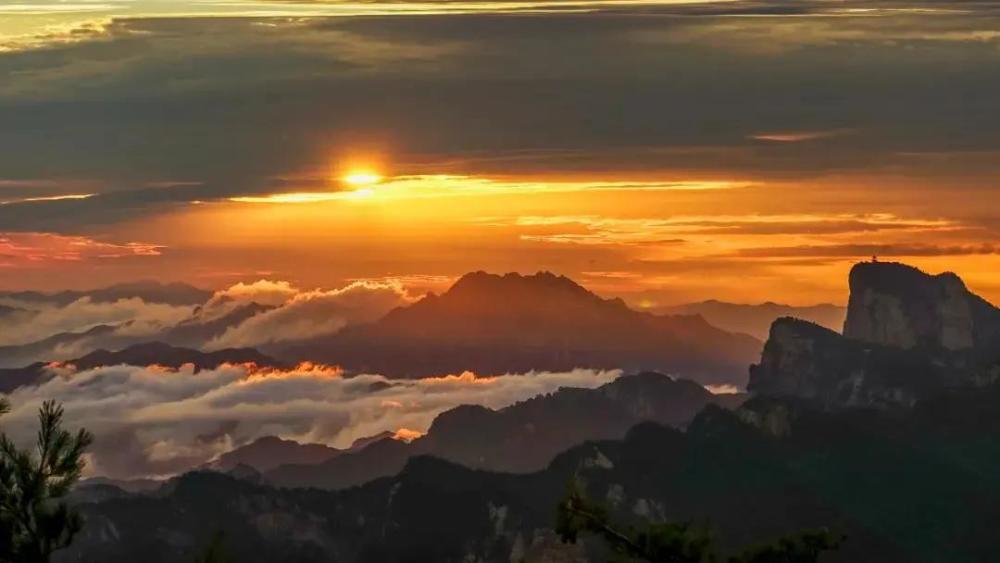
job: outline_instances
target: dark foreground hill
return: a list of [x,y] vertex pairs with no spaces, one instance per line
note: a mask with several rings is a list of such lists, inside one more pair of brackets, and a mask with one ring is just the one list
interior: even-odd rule
[[648,423],[633,428],[623,440],[590,442],[570,449],[537,474],[515,475],[476,471],[430,457],[412,458],[399,475],[338,492],[273,488],[207,472],[184,475],[153,496],[128,495],[82,506],[88,522],[75,544],[56,560],[152,563],[190,561],[215,533],[224,532],[232,561],[365,562],[430,561],[605,561],[595,549],[563,545],[552,534],[554,507],[572,476],[580,476],[591,496],[606,502],[619,520],[668,519],[711,524],[723,546],[743,545],[807,527],[828,526],[849,535],[846,544],[827,561],[987,562],[995,557],[995,523],[1000,521],[1000,478],[995,470],[1000,458],[1000,388],[948,392],[902,413],[870,410],[817,411],[795,402],[756,398],[734,412],[710,406],[684,432]]
[[655,370],[709,383],[745,383],[746,366],[759,354],[761,342],[751,337],[720,330],[696,315],[661,316],[632,310],[620,299],[603,299],[565,277],[544,273],[528,276],[516,274],[496,275],[479,272],[465,275],[441,296],[431,294],[411,306],[398,308],[373,324],[350,326],[336,334],[272,352],[292,360],[320,361],[340,365],[351,371],[379,373],[394,377],[414,377],[471,371],[483,375],[537,371],[563,371],[576,368],[622,369],[631,372]]
[[321,463],[287,465],[270,470],[258,466],[271,483],[292,487],[316,487],[334,489],[356,485],[399,472],[410,458],[421,455],[431,455],[470,467],[497,471],[526,472],[542,469],[559,453],[586,440],[619,439],[635,424],[645,421],[680,427],[689,423],[706,405],[717,404],[735,408],[745,399],[745,395],[714,395],[690,380],[676,380],[655,372],[621,377],[596,389],[564,388],[495,411],[481,406],[463,405],[445,412],[436,417],[426,435],[408,443],[387,438],[353,452],[344,452]]

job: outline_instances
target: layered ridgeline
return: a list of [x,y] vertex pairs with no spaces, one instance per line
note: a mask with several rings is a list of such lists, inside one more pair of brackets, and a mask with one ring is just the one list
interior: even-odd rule
[[773,324],[759,364],[751,367],[749,389],[754,393],[770,395],[792,395],[819,401],[831,406],[860,405],[911,405],[918,399],[948,388],[986,385],[1000,380],[1000,310],[969,290],[957,275],[950,273],[931,275],[909,266],[896,263],[867,262],[855,265],[850,274],[850,299],[843,335],[799,319],[783,318]]
[[[463,276],[448,291],[394,308],[378,306],[371,316],[352,313],[351,306],[329,303],[309,309],[238,302],[212,297],[213,306],[196,306],[183,310],[190,315],[173,325],[139,329],[131,321],[93,326],[80,331],[61,332],[34,342],[0,347],[0,368],[19,368],[33,363],[70,360],[100,349],[119,350],[153,341],[183,348],[214,350],[230,335],[249,325],[265,325],[268,335],[257,335],[252,345],[265,354],[291,363],[309,361],[342,366],[349,373],[378,373],[393,377],[412,378],[470,371],[483,375],[540,371],[568,371],[576,368],[621,369],[627,372],[655,370],[710,383],[746,384],[746,366],[757,357],[762,343],[752,337],[719,329],[698,315],[659,315],[631,310],[622,300],[601,298],[567,278],[548,273],[492,275],[480,272]],[[99,298],[158,299],[174,302],[194,299],[201,295],[192,288],[142,285],[121,287],[85,294],[15,294],[21,299],[47,299],[50,305],[77,297],[88,302]],[[302,331],[299,321],[316,330]]]
[[[86,370],[104,366],[128,365],[133,366],[147,366],[154,365],[176,369],[189,364],[196,371],[215,368],[223,364],[252,364],[269,367],[288,367],[281,362],[250,348],[234,348],[205,352],[198,350],[173,346],[157,342],[133,345],[118,351],[100,349],[60,364],[71,365],[77,370]],[[27,385],[38,385],[56,376],[58,369],[48,363],[38,362],[22,368],[8,368],[0,369],[0,393],[9,393],[19,387]]]
[[543,469],[559,452],[587,440],[620,438],[636,423],[648,421],[679,427],[686,425],[708,404],[736,407],[745,397],[741,395],[714,395],[692,381],[678,380],[656,373],[644,373],[620,378],[596,389],[566,388],[497,410],[471,405],[456,407],[437,416],[426,434],[408,443],[387,437],[355,451],[341,452],[320,463],[296,463],[291,459],[283,466],[275,468],[259,467],[266,482],[289,487],[316,487],[334,489],[356,485],[398,473],[410,458],[421,455],[431,455],[473,468],[514,472],[527,472]]
[[335,334],[273,351],[286,359],[336,363],[349,371],[378,373],[393,377],[417,377],[470,370],[480,374],[522,373],[529,371],[562,371],[576,368],[621,369],[630,372],[654,370],[712,383],[745,383],[745,366],[758,356],[761,343],[748,335],[730,333],[714,327],[698,315],[657,315],[631,310],[621,299],[603,299],[567,278],[544,272],[527,276],[516,274],[496,275],[480,272],[464,275],[445,294],[428,296],[410,306],[398,308],[374,323],[347,327]]
[[822,304],[807,306],[793,306],[771,302],[752,304],[731,303],[712,299],[694,303],[657,308],[656,312],[671,314],[700,315],[709,323],[726,331],[748,334],[763,341],[768,338],[770,326],[777,318],[792,317],[805,320],[831,329],[840,330],[843,325],[847,311],[846,307],[830,304]]
[[990,561],[995,554],[995,524],[1000,518],[1000,480],[995,469],[1000,459],[1000,390],[993,387],[973,392],[954,392],[920,403],[902,415],[874,410],[821,411],[773,399],[755,398],[734,412],[709,406],[683,431],[647,423],[633,428],[623,440],[591,442],[569,449],[540,472],[525,474],[488,473],[429,457],[411,458],[399,474],[341,491],[276,488],[218,473],[193,473],[177,478],[153,495],[104,494],[115,499],[81,506],[88,522],[78,540],[55,560],[170,563],[191,561],[220,532],[232,561],[361,562],[481,562],[608,561],[598,545],[565,545],[553,533],[554,508],[572,477],[581,478],[590,496],[607,503],[617,521],[678,520],[710,524],[724,547],[767,541],[798,529],[826,526],[848,535],[845,545],[823,561],[948,562]]

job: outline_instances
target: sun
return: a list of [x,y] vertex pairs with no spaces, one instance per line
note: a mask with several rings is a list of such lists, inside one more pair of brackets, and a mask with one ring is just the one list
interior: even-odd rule
[[355,170],[344,175],[341,179],[344,183],[357,187],[364,186],[368,186],[380,183],[383,179],[383,176],[375,172],[368,170]]

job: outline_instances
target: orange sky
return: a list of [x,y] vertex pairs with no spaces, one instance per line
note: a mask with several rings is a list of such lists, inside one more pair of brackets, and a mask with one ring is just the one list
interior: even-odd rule
[[855,202],[849,179],[808,184],[742,180],[720,175],[717,180],[638,179],[626,174],[626,179],[598,178],[570,180],[457,176],[411,176],[382,178],[380,182],[356,186],[330,179],[330,190],[298,195],[294,191],[219,202],[187,204],[156,215],[114,226],[114,239],[134,243],[108,247],[92,240],[35,240],[39,255],[11,261],[4,279],[10,286],[63,287],[78,279],[92,285],[142,277],[186,281],[205,287],[264,277],[291,281],[300,286],[334,286],[358,278],[399,278],[413,288],[439,290],[458,275],[473,270],[529,272],[544,269],[564,273],[604,295],[623,295],[637,306],[654,306],[711,298],[745,302],[777,301],[796,304],[846,300],[846,274],[851,264],[875,253],[934,271],[949,269],[959,272],[973,288],[995,300],[1000,296],[997,256],[984,228],[962,219],[962,213],[920,198],[900,201],[890,195],[873,205],[871,194]]

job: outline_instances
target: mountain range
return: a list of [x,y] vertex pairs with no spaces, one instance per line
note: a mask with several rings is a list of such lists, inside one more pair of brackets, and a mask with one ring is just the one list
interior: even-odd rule
[[716,300],[707,300],[699,302],[658,308],[654,311],[663,314],[686,315],[699,315],[711,324],[727,331],[748,334],[763,341],[768,338],[770,326],[777,318],[792,317],[811,322],[835,331],[840,331],[843,327],[847,312],[846,307],[830,304],[822,304],[806,306],[794,306],[770,302],[758,304],[745,304],[733,303]]
[[[75,359],[64,362],[78,370],[86,370],[104,366],[126,365],[139,366],[157,365],[176,369],[188,364],[192,365],[195,370],[212,369],[226,363],[238,364],[247,363],[270,367],[283,367],[284,364],[253,349],[226,349],[209,352],[177,347],[157,342],[134,345],[119,351],[97,350]],[[8,393],[21,386],[28,385],[36,385],[53,377],[55,373],[46,363],[39,362],[22,368],[0,368],[0,393]]]
[[[610,556],[600,542],[561,543],[553,530],[553,510],[571,480],[576,480],[620,522],[681,521],[710,527],[724,549],[770,540],[803,528],[824,527],[846,534],[847,542],[824,561],[947,562],[991,561],[995,554],[995,522],[1000,521],[1000,483],[995,470],[1000,458],[1000,381],[998,377],[997,309],[971,292],[955,274],[930,275],[899,263],[856,264],[850,275],[851,294],[844,334],[793,317],[775,320],[758,363],[749,369],[751,396],[713,396],[697,384],[653,373],[625,376],[594,390],[564,389],[497,410],[465,405],[438,415],[425,436],[408,443],[382,439],[322,460],[330,451],[270,440],[236,452],[213,472],[193,472],[171,480],[153,492],[131,493],[109,484],[79,492],[78,501],[88,520],[80,539],[56,561],[130,561],[138,557],[161,563],[190,560],[220,531],[227,550],[235,560],[381,562],[438,561],[601,561]],[[252,453],[283,450],[292,458],[304,450],[307,463],[276,465]]]
[[[334,333],[310,338],[260,345],[260,352],[288,363],[307,361],[339,365],[350,373],[379,373],[390,377],[411,378],[471,371],[480,375],[545,371],[565,371],[577,368],[620,369],[629,372],[656,370],[707,383],[745,385],[747,364],[756,359],[762,342],[750,336],[720,330],[697,315],[659,315],[631,310],[621,299],[603,299],[567,278],[544,272],[526,276],[516,274],[496,275],[478,272],[464,276],[442,295],[430,294],[410,305],[399,307],[373,322],[351,324]],[[171,346],[201,349],[231,328],[273,308],[253,303],[235,304],[220,316],[203,316],[197,308],[191,318],[153,335],[134,334],[123,326],[100,325],[80,333],[61,333],[32,344],[0,347],[0,367],[15,368],[39,361],[68,361],[84,354],[69,354],[67,350],[125,349],[153,341]],[[100,294],[106,297],[131,294],[124,285]],[[171,294],[171,286],[162,286],[151,295]],[[148,357],[148,362],[169,365],[169,361]],[[181,297],[194,291],[179,291]]]
[[581,479],[591,497],[602,500],[621,521],[678,520],[711,525],[722,546],[731,547],[775,538],[798,529],[823,526],[848,534],[844,546],[823,561],[944,562],[989,561],[995,553],[995,523],[1000,516],[1000,483],[994,470],[1000,456],[995,434],[1000,428],[1000,389],[994,386],[971,393],[954,392],[920,403],[902,417],[874,410],[823,411],[790,401],[756,398],[733,413],[710,405],[683,431],[649,423],[634,426],[621,440],[585,442],[559,455],[542,471],[524,474],[486,472],[425,456],[410,459],[399,474],[340,491],[277,488],[218,473],[195,472],[173,480],[153,495],[119,495],[102,502],[81,504],[88,523],[79,539],[55,561],[190,561],[217,531],[225,534],[227,551],[235,561],[341,561],[345,562],[462,561],[606,561],[599,544],[563,545],[552,531],[554,508],[571,478]]
[[759,353],[760,342],[752,337],[720,330],[696,315],[663,316],[631,310],[621,299],[603,299],[565,277],[544,272],[528,276],[516,274],[496,275],[478,272],[463,276],[443,295],[431,294],[410,306],[397,308],[374,323],[349,326],[335,334],[270,352],[286,359],[336,363],[349,371],[379,373],[392,377],[414,377],[471,371],[480,374],[517,373],[531,371],[563,371],[577,368],[622,369],[629,372],[656,370],[704,382],[744,384],[746,364]]
[[99,303],[107,303],[124,299],[137,298],[149,303],[157,303],[173,305],[200,305],[214,295],[212,291],[201,289],[185,283],[163,283],[151,280],[142,280],[133,282],[112,285],[107,287],[90,290],[71,290],[49,293],[34,291],[16,291],[0,292],[0,300],[7,299],[26,302],[65,305],[84,298]]
[[387,438],[351,452],[337,454],[318,464],[290,464],[271,469],[257,466],[267,481],[281,486],[337,489],[360,484],[382,476],[395,475],[414,456],[431,455],[473,468],[510,472],[529,472],[544,468],[557,453],[586,440],[620,438],[635,424],[645,420],[682,428],[708,404],[736,407],[745,399],[745,395],[714,395],[692,381],[676,380],[661,374],[648,372],[619,378],[596,389],[565,388],[496,410],[480,406],[466,405],[446,411],[436,417],[425,435],[408,443]]

